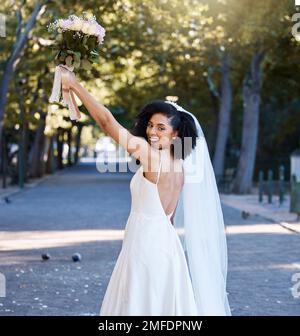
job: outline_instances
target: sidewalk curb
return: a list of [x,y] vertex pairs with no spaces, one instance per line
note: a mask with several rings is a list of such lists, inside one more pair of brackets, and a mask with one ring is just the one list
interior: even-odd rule
[[284,222],[280,222],[279,225],[280,225],[284,228],[293,232],[297,234],[300,234],[300,229],[298,230],[291,227],[289,226],[294,224],[292,223]]
[[[238,206],[236,206],[230,202],[226,202],[226,200],[221,198],[221,203],[225,204],[225,205],[233,208],[240,211],[246,211],[255,216],[256,215],[257,215],[264,219],[272,222],[272,223],[280,225],[283,228],[297,234],[300,234],[300,224],[299,222],[290,222],[279,220],[277,218],[277,220],[270,216],[268,216],[264,213],[257,211],[250,210],[245,207],[243,209]],[[292,226],[297,225],[299,226],[299,229]]]

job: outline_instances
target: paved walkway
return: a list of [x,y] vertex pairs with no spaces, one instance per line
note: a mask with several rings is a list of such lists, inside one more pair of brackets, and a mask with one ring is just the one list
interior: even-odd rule
[[240,211],[244,212],[247,217],[247,213],[253,215],[258,215],[271,221],[279,223],[282,226],[293,231],[300,233],[300,222],[296,213],[290,213],[290,196],[285,194],[284,200],[282,204],[280,204],[278,195],[273,195],[272,203],[269,203],[265,194],[261,203],[258,200],[258,194],[237,195],[233,194],[228,195],[223,193],[221,196],[222,203],[235,208]]
[[[98,315],[102,299],[122,243],[123,231],[130,209],[129,182],[132,174],[122,173],[98,174],[94,164],[81,164],[48,178],[37,185],[9,197],[11,203],[1,202],[0,207],[0,272],[6,277],[6,297],[0,299],[0,315]],[[228,284],[229,300],[233,315],[300,315],[300,298],[294,298],[291,289],[296,283],[292,281],[292,277],[300,279],[300,256],[299,251],[300,235],[264,217],[251,213],[247,219],[242,218],[241,211],[234,207],[223,204],[224,213],[228,236],[229,263]],[[82,262],[73,262],[71,258],[76,251],[82,255]],[[50,253],[49,261],[41,261],[41,253]]]

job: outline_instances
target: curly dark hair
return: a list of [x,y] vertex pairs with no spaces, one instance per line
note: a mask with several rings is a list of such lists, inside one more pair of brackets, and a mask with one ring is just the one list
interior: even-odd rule
[[[140,112],[137,117],[133,128],[131,131],[133,135],[145,138],[147,140],[146,130],[148,122],[155,113],[160,113],[166,116],[169,120],[172,127],[174,131],[178,131],[178,137],[181,143],[180,151],[174,150],[174,143],[171,144],[171,153],[174,158],[180,159],[184,159],[191,153],[192,149],[196,146],[196,142],[198,135],[196,126],[193,117],[186,113],[178,111],[174,106],[162,100],[156,100],[146,104],[146,105],[141,108]],[[189,139],[189,141],[185,140],[183,139]]]

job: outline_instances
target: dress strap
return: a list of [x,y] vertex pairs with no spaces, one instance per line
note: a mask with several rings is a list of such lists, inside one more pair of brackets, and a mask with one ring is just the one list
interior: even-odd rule
[[161,169],[162,164],[161,157],[160,158],[160,162],[159,166],[158,175],[156,183],[157,186],[159,180]]

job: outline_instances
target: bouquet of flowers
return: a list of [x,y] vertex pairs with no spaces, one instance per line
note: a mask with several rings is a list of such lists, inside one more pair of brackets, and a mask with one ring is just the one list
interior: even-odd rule
[[[52,91],[49,101],[52,102],[60,102],[61,78],[61,65],[71,71],[81,68],[88,70],[90,69],[93,63],[99,63],[99,52],[100,44],[102,44],[105,34],[105,29],[99,24],[97,22],[95,17],[87,18],[86,16],[80,17],[71,14],[67,19],[60,19],[49,24],[48,31],[55,33],[55,55],[54,59],[56,64],[54,80]],[[80,118],[80,114],[72,91],[67,92],[63,92],[63,105],[69,108],[71,120],[76,120]]]

